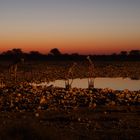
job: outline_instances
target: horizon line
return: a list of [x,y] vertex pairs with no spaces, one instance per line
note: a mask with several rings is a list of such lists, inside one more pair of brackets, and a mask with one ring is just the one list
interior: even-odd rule
[[24,53],[29,53],[33,51],[33,52],[37,52],[44,55],[48,55],[52,49],[58,49],[62,55],[68,54],[69,55],[75,54],[82,55],[110,55],[117,54],[115,55],[122,53],[120,52],[125,52],[129,53],[131,51],[140,51],[140,49],[134,49],[124,50],[124,49],[119,51],[107,53],[108,52],[102,53],[88,53],[84,52],[86,53],[74,52],[69,53],[65,51],[62,51],[58,48],[54,48],[50,49],[50,51],[43,53],[42,51],[36,50],[32,50],[28,51],[24,50],[21,48],[11,48],[13,49],[8,49],[4,51],[0,51],[0,55],[1,54],[8,51],[12,51],[14,49],[19,49]]

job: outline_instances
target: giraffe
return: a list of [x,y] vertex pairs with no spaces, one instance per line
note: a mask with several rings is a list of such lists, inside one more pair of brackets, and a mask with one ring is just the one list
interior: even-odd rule
[[91,59],[90,60],[90,56],[87,56],[87,60],[88,60],[90,65],[89,66],[89,72],[88,85],[89,90],[90,89],[94,88],[94,71],[95,67]]
[[8,68],[10,76],[12,76],[13,74],[15,83],[17,80],[17,72],[19,64],[24,63],[24,58],[19,58],[21,59],[17,59],[14,61],[13,62],[10,66],[9,64],[9,70]]
[[[68,73],[65,74],[68,74],[64,76],[66,77],[65,83],[65,87],[66,89],[70,89],[73,82],[73,71],[75,67],[75,66],[78,64],[74,62],[70,68],[68,69]],[[71,77],[71,83],[70,81],[69,77],[70,79]]]

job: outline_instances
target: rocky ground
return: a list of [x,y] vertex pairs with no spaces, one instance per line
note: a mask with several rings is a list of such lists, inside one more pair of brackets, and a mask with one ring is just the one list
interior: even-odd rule
[[109,89],[81,89],[75,88],[67,90],[63,88],[32,86],[26,83],[23,84],[4,87],[0,89],[0,129],[0,139],[35,139],[39,140],[52,139],[80,140],[95,139],[99,140],[102,139],[117,139],[115,140],[126,139],[130,140],[133,139],[139,139],[140,137],[140,91],[130,91],[126,90],[122,91],[117,91]]

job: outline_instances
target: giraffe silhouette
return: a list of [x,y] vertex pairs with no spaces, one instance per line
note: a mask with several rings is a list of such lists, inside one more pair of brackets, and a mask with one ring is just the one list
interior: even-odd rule
[[[65,83],[65,87],[66,89],[70,89],[73,82],[73,73],[74,69],[77,64],[77,63],[74,62],[70,68],[68,70],[68,74],[67,72],[65,76],[66,78]],[[70,81],[71,78],[71,83]]]
[[90,65],[89,66],[89,72],[88,85],[89,90],[90,89],[94,88],[94,71],[95,67],[91,59],[90,60],[90,56],[87,56],[87,60],[88,60]]
[[18,67],[19,65],[24,63],[24,58],[18,58],[16,59],[12,62],[13,63],[9,65],[9,73],[11,77],[13,75],[14,76],[14,80],[16,83],[17,79],[17,75]]

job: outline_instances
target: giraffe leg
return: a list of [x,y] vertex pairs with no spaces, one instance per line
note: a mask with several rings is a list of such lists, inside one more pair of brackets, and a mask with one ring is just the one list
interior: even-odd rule
[[16,83],[17,80],[17,65],[15,65],[14,70],[14,77]]

